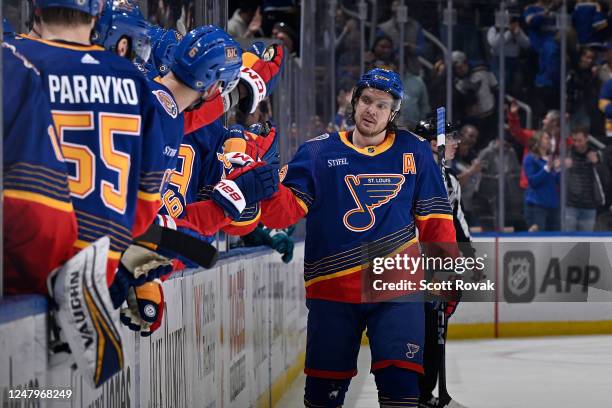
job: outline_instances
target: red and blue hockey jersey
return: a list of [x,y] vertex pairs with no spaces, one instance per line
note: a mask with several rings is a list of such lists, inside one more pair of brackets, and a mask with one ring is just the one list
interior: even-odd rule
[[[78,239],[74,247],[81,248],[107,234],[111,241],[110,260],[118,261],[120,254],[132,241],[132,237],[143,233],[153,220],[160,203],[160,186],[165,167],[162,154],[164,143],[159,119],[146,78],[127,60],[96,46],[87,46],[57,41],[38,40],[23,36],[13,41],[18,50],[33,62],[41,72],[45,92],[50,102],[55,127],[68,168],[70,189],[78,223]],[[109,272],[116,263],[109,262]]]
[[212,224],[223,228],[229,233],[235,235],[242,235],[247,233],[256,226],[260,210],[258,204],[247,208],[243,212],[240,220],[219,224],[213,221],[206,222],[206,213],[212,216],[219,211],[212,211],[210,206],[216,206],[213,201],[204,205],[190,206],[194,203],[209,201],[214,187],[224,176],[224,170],[225,162],[223,156],[225,142],[232,137],[232,133],[222,125],[222,121],[218,119],[209,125],[184,136],[179,148],[177,164],[168,186],[162,196],[163,206],[161,212],[176,218],[186,217],[188,213],[193,217],[197,216],[199,221],[197,225],[201,231],[206,231],[210,233],[213,229]]
[[304,273],[307,298],[313,298],[354,303],[363,302],[365,272],[373,258],[414,251],[418,231],[419,242],[455,243],[455,237],[452,213],[439,169],[432,156],[429,143],[420,137],[405,131],[389,134],[381,145],[359,148],[353,145],[347,132],[324,134],[302,144],[291,162],[281,169],[282,188],[270,199],[262,202],[262,222],[269,227],[280,228],[293,224],[301,217],[307,216]]
[[51,271],[69,259],[73,252],[73,244],[77,237],[77,225],[69,190],[67,169],[53,127],[49,105],[42,86],[39,71],[10,45],[2,43],[3,59],[3,203],[4,255],[5,291],[9,294],[34,293],[46,294],[46,278]]

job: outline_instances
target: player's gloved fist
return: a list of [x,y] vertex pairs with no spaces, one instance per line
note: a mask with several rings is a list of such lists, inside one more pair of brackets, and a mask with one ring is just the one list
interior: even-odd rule
[[271,230],[270,235],[272,240],[271,247],[281,254],[282,254],[282,258],[281,258],[284,263],[288,263],[292,260],[294,247],[294,243],[292,238],[283,230]]
[[231,153],[243,153],[256,161],[265,161],[273,165],[279,165],[279,158],[277,132],[276,128],[269,121],[262,124],[257,123],[250,126],[248,130],[239,125],[234,125],[229,129],[232,136],[224,144],[224,153],[227,155]]
[[160,280],[156,279],[150,282],[147,282],[139,286],[131,288],[127,300],[128,307],[120,310],[120,321],[130,329],[139,332],[141,336],[145,337],[150,335],[160,327],[163,318],[164,306],[164,300],[163,291]]
[[238,220],[241,214],[246,207],[268,198],[272,196],[278,189],[279,178],[278,173],[278,167],[262,162],[257,162],[234,170],[227,177],[216,184],[213,190],[212,198],[217,204],[223,208],[230,218],[234,220]]
[[139,245],[134,244],[129,246],[123,254],[120,260],[119,266],[109,290],[114,307],[117,308],[127,299],[130,288],[142,285],[145,282],[151,281],[172,271],[172,260],[152,250]]
[[242,54],[242,65],[240,76],[240,84],[247,90],[247,96],[241,99],[238,105],[239,109],[246,113],[253,113],[261,100],[270,95],[276,84],[282,66],[283,58],[283,50],[282,45],[277,44],[273,44],[262,50],[262,44],[255,43],[248,51]]

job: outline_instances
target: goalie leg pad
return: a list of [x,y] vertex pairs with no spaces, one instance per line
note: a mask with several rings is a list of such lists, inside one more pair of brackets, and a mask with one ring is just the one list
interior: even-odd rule
[[50,276],[48,281],[51,294],[57,307],[56,316],[61,332],[62,339],[67,342],[76,361],[78,369],[92,387],[97,388],[124,367],[124,361],[121,336],[118,329],[119,317],[118,312],[114,310],[106,282],[106,269],[107,257],[110,244],[108,237],[103,237],[80,252]]

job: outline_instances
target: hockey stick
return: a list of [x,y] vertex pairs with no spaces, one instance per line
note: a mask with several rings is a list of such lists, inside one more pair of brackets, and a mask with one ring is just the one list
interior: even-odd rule
[[192,236],[170,228],[160,226],[154,224],[142,235],[136,238],[136,241],[143,241],[149,243],[155,244],[164,249],[172,251],[192,261],[205,268],[212,268],[218,260],[218,252],[215,247],[208,243],[200,240]]
[[[446,302],[439,300],[436,305],[437,315],[438,339],[438,343],[440,350],[440,362],[438,374],[438,393],[439,407],[445,407],[451,400],[446,387],[445,356],[445,337],[446,315],[445,317]],[[446,185],[445,163],[446,165],[445,154],[446,128],[445,107],[439,107],[436,112],[437,116],[437,147],[438,161],[440,168],[444,185]]]

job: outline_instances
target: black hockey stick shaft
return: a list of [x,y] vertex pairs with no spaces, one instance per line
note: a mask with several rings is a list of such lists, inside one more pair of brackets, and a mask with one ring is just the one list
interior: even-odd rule
[[218,252],[214,246],[195,237],[170,228],[164,227],[154,224],[142,235],[136,238],[136,241],[142,241],[155,244],[164,249],[172,251],[180,255],[205,268],[210,268],[214,266],[218,259]]
[[[438,374],[438,391],[439,407],[445,407],[451,400],[446,387],[445,349],[446,337],[446,315],[445,317],[446,302],[440,300],[437,304],[437,319],[439,354],[440,360]],[[436,112],[437,132],[437,138],[438,162],[442,177],[443,184],[446,189],[446,178],[445,169],[446,163],[445,154],[446,128],[445,107],[439,107]]]

